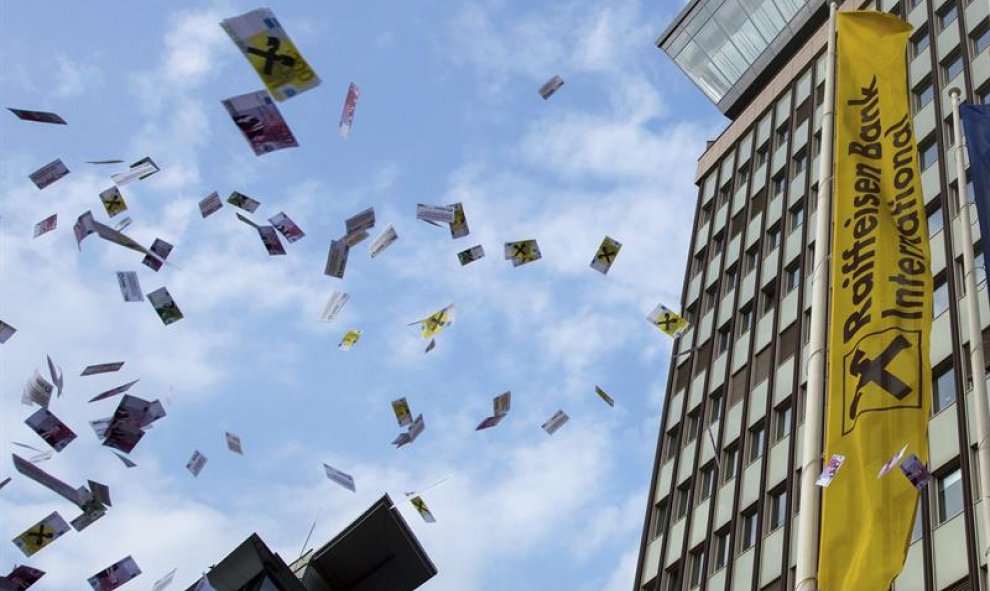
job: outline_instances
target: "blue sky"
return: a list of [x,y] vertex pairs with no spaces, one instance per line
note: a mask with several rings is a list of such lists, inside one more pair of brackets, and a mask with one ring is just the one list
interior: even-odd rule
[[[218,23],[259,6],[245,3],[5,3],[0,75],[2,106],[56,111],[70,122],[66,128],[0,117],[0,318],[19,330],[0,350],[0,436],[9,455],[13,441],[46,447],[21,421],[33,411],[19,403],[22,386],[49,353],[66,375],[66,394],[50,406],[80,437],[41,467],[75,486],[91,479],[110,485],[114,509],[83,533],[71,532],[29,559],[0,539],[0,571],[22,562],[48,571],[36,589],[79,589],[92,574],[131,553],[145,573],[126,588],[146,587],[177,566],[175,588],[183,588],[255,530],[285,559],[294,559],[318,513],[312,545],[321,545],[384,492],[390,492],[440,571],[425,590],[557,589],[631,590],[670,352],[670,340],[644,319],[657,302],[678,305],[696,195],[692,181],[697,157],[725,120],[652,43],[679,7],[626,0],[558,2],[424,0],[401,3],[269,2],[274,12],[323,82],[320,87],[278,104],[301,146],[255,158],[219,101],[264,87]],[[70,226],[86,210],[107,221],[98,197],[119,167],[88,166],[84,160],[153,157],[163,171],[122,188],[133,222],[127,233],[147,246],[158,236],[175,245],[167,266],[155,274],[132,252],[91,236],[77,252]],[[117,401],[85,404],[97,392],[140,377],[132,393],[147,399],[170,397],[167,417],[155,424],[131,455],[139,467],[128,470],[97,440],[86,422],[111,414]],[[268,257],[255,232],[235,219],[230,205],[204,221],[195,204],[213,190],[225,197],[235,189],[260,201],[259,221],[285,210],[308,234],[283,257]],[[15,478],[0,494],[0,534],[8,540],[55,509],[70,520],[78,509],[15,472],[5,459],[0,474]],[[322,275],[329,241],[342,235],[346,218],[371,205],[378,214],[373,236],[392,223],[400,239],[375,260],[368,257],[368,241],[352,249],[344,280]],[[145,293],[166,285],[186,318],[166,328],[148,303],[122,303],[114,272],[136,270]],[[416,202],[444,204],[462,201],[472,233],[461,240],[415,219]],[[426,419],[427,429],[414,444],[395,451],[389,443],[399,431],[388,402],[402,395]],[[458,317],[427,356],[414,322],[452,302]],[[503,241],[537,238],[544,259],[516,269],[501,257]],[[624,244],[608,277],[588,268],[593,253],[606,233]],[[362,87],[350,140],[340,139],[335,128],[351,81]],[[475,433],[496,394],[512,390],[512,411],[496,429]],[[27,175],[57,157],[71,174],[41,192]],[[424,524],[401,493],[450,478],[424,495],[438,523]],[[352,297],[330,325],[316,320],[334,290]],[[324,478],[322,462],[354,475],[358,491],[352,494]],[[86,364],[126,361],[118,374],[79,378]],[[539,425],[562,407],[572,420],[550,438]],[[454,254],[480,242],[487,257],[462,268]],[[32,241],[33,224],[56,212],[57,231]],[[209,458],[197,479],[183,467],[196,448]],[[338,340],[352,327],[365,334],[351,352],[338,351]],[[536,89],[555,73],[566,83],[545,102]],[[226,451],[224,430],[242,437],[244,457]],[[617,400],[612,410],[593,394],[599,384]]]

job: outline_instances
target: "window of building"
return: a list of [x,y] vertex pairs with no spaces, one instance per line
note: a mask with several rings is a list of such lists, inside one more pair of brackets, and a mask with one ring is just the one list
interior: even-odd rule
[[728,349],[731,338],[730,324],[726,324],[719,328],[716,338],[716,347],[715,354],[720,355]]
[[777,176],[773,177],[772,182],[773,195],[778,196],[782,194],[785,190],[787,185],[786,177],[782,174],[778,174]]
[[721,419],[722,413],[723,393],[721,387],[709,396],[709,403],[707,407],[708,411],[708,424],[711,425]]
[[947,276],[944,272],[934,279],[933,306],[933,318],[937,318],[949,308],[949,294],[947,280]]
[[700,472],[700,480],[701,478],[698,503],[710,497],[714,492],[716,481],[716,472],[714,463],[710,463],[703,467]]
[[689,506],[691,487],[691,483],[689,479],[679,486],[675,492],[675,519],[680,520],[686,516]]
[[680,565],[676,564],[666,571],[665,583],[663,591],[681,591],[681,584]]
[[922,503],[920,498],[919,498],[914,519],[913,527],[910,539],[912,543],[920,539],[923,534],[923,524]]
[[701,210],[700,223],[703,224],[711,220],[712,216],[712,203],[710,202],[702,206]]
[[712,256],[713,258],[721,253],[724,242],[724,232],[719,232],[713,237],[712,242]]
[[740,541],[740,551],[744,551],[754,546],[757,540],[758,526],[758,514],[757,507],[753,506],[744,511],[741,515],[739,535]]
[[785,486],[781,486],[776,490],[770,492],[768,503],[767,530],[772,531],[783,525],[786,521],[787,517],[787,492]]
[[937,15],[939,26],[939,31],[943,30],[949,25],[957,20],[958,16],[958,12],[956,7],[956,3],[953,1],[948,3]]
[[685,434],[686,438],[684,443],[685,447],[687,444],[696,440],[701,426],[700,415],[700,407],[689,412],[687,416],[686,430]]
[[667,515],[667,500],[663,499],[654,506],[651,516],[650,537],[651,540],[660,536],[664,531]]
[[767,253],[771,252],[780,244],[781,232],[779,224],[775,224],[767,230],[767,237],[765,247]]
[[731,547],[730,542],[730,535],[728,527],[716,532],[713,544],[713,558],[712,573],[725,567],[728,563],[730,556]]
[[731,194],[731,186],[727,184],[720,188],[717,201],[717,205],[716,209],[719,209],[724,206],[729,202]]
[[983,52],[990,44],[990,21],[986,20],[976,28],[970,36],[972,52],[973,56]]
[[987,85],[982,88],[977,90],[976,94],[977,98],[979,104],[990,104],[990,85]]
[[785,270],[785,293],[789,293],[799,285],[801,277],[801,269],[799,263],[795,262],[788,266]]
[[771,282],[761,290],[762,302],[762,314],[765,315],[773,311],[776,305],[776,286],[774,282]]
[[724,272],[722,283],[723,289],[723,295],[731,293],[735,288],[737,277],[736,267],[732,266]]
[[934,137],[930,137],[921,144],[919,146],[919,163],[921,170],[925,170],[936,162],[938,157],[938,145]]
[[920,84],[913,89],[912,94],[915,112],[919,112],[933,100],[934,96],[934,89],[931,77],[926,77]]
[[744,275],[747,275],[756,269],[759,257],[759,251],[757,246],[755,246],[745,252],[744,259]]
[[756,155],[757,167],[761,167],[766,163],[768,159],[769,147],[769,143],[765,143],[758,148],[757,147]]
[[664,456],[663,461],[665,462],[671,460],[676,454],[677,450],[679,450],[679,427],[676,425],[669,430],[668,430],[665,436],[664,449]]
[[935,199],[928,207],[926,212],[929,237],[932,236],[943,228],[943,219],[942,210],[938,199]]
[[750,170],[750,166],[748,162],[740,167],[737,172],[736,180],[736,184],[737,190],[745,187],[749,179]]
[[724,483],[732,479],[737,475],[740,455],[738,441],[735,441],[723,450],[721,463],[722,473],[722,482]]
[[963,493],[961,471],[958,466],[956,468],[939,476],[936,476],[937,484],[938,506],[938,523],[943,523],[963,511]]
[[706,253],[703,249],[702,251],[693,256],[692,271],[692,277],[697,276],[704,270],[706,257]]
[[713,310],[716,304],[718,297],[718,288],[717,284],[712,286],[705,291],[704,302],[704,313],[707,313]]
[[766,432],[762,421],[748,429],[748,461],[752,462],[760,458],[763,454],[766,438]]
[[659,584],[658,577],[654,577],[651,579],[640,588],[640,591],[659,591]]
[[791,433],[793,413],[791,402],[787,401],[774,409],[774,442],[779,441]]
[[958,75],[963,71],[964,63],[962,55],[957,51],[942,63],[941,67],[943,84],[947,85]]
[[956,402],[956,384],[954,370],[952,364],[946,364],[941,366],[933,371],[932,404],[932,412],[937,413]]
[[738,335],[741,336],[746,333],[752,328],[754,320],[754,312],[752,304],[748,304],[742,308],[739,313],[738,324]]
[[795,176],[804,171],[807,167],[807,161],[808,159],[806,151],[802,149],[793,157],[793,170],[792,175]]
[[800,202],[789,210],[788,219],[788,223],[789,231],[792,232],[800,228],[804,221],[805,216],[804,203]]
[[704,564],[705,554],[703,547],[699,547],[689,552],[689,589],[693,589],[699,587],[702,581],[704,572],[703,568]]
[[786,123],[778,128],[775,135],[776,141],[776,147],[779,148],[787,143],[790,133],[789,125]]
[[912,37],[910,41],[911,55],[912,59],[920,55],[929,47],[930,41],[927,26],[922,26],[918,32]]
[[806,409],[807,393],[807,383],[800,385],[797,401],[797,412],[798,424],[800,425],[804,423]]

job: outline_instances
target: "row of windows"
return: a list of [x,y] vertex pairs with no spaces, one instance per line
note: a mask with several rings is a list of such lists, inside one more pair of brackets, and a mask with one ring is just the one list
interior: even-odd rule
[[[687,561],[688,589],[699,587],[706,573],[705,566],[706,550],[711,552],[707,573],[712,574],[724,568],[730,560],[733,552],[732,533],[727,523],[715,531],[708,543],[697,546],[688,553]],[[933,476],[936,526],[942,524],[963,512],[964,500],[962,474],[958,465],[954,465]],[[788,516],[788,493],[785,482],[768,492],[764,507],[764,538],[787,523]],[[756,545],[760,534],[760,506],[758,502],[740,512],[735,533],[736,539],[736,555],[745,552]],[[665,590],[673,591],[681,589],[680,565],[678,561],[665,572]],[[912,543],[919,540],[923,535],[922,505],[919,501],[911,536]],[[660,501],[654,511],[654,530],[662,526],[666,519],[666,501]],[[795,478],[795,491],[799,493],[800,477],[799,471]],[[795,497],[792,513],[796,514],[799,503]]]

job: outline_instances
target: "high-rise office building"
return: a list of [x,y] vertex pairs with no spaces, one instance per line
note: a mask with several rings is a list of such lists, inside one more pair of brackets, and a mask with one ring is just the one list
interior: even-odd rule
[[[807,365],[816,200],[824,89],[827,6],[822,0],[691,0],[656,42],[731,121],[719,137],[699,149],[697,210],[680,305],[693,327],[677,341],[671,365],[635,581],[635,591],[779,591],[793,589]],[[974,406],[967,331],[960,229],[949,88],[959,87],[966,102],[990,102],[990,2],[979,0],[858,0],[844,2],[840,10],[871,9],[898,14],[914,27],[908,49],[909,84],[927,217],[935,291],[931,352],[933,376],[929,463],[934,478],[922,493],[904,571],[894,584],[894,591],[985,590],[988,533],[980,530]],[[976,267],[984,343],[990,342],[990,315],[982,257],[978,253]],[[963,188],[972,202],[972,184],[964,181]],[[973,225],[974,241],[979,245],[979,228]]]

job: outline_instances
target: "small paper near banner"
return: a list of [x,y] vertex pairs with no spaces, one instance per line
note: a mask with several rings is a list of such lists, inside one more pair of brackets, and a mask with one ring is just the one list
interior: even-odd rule
[[25,591],[40,579],[45,573],[45,571],[24,565],[18,565],[8,575],[0,577],[0,588],[4,591]]
[[398,238],[397,234],[393,226],[389,225],[378,237],[374,239],[370,246],[370,255],[372,258],[376,257],[380,254]]
[[286,148],[298,147],[298,143],[287,123],[267,92],[259,91],[224,99],[222,102],[228,113],[252,148],[256,156]]
[[449,206],[454,208],[454,218],[449,225],[452,238],[455,239],[467,236],[470,232],[462,203],[458,202]]
[[222,20],[221,26],[245,56],[276,100],[282,101],[320,85],[320,80],[298,50],[271,10],[267,8],[259,8],[238,16]]
[[254,213],[260,205],[260,203],[252,198],[236,191],[233,191],[228,198],[227,202],[250,213]]
[[280,212],[268,220],[276,230],[283,235],[289,243],[293,243],[304,237],[305,233],[301,229],[285,212]]
[[34,227],[33,238],[36,238],[56,229],[57,225],[57,214],[53,214],[35,225]]
[[614,407],[614,401],[611,396],[608,395],[603,389],[596,385],[595,390],[596,394],[607,404],[611,407]]
[[125,302],[139,302],[144,300],[137,273],[133,271],[127,271],[125,272],[116,272],[118,282],[121,293]]
[[79,376],[86,376],[119,371],[126,362],[111,362],[109,363],[96,364],[87,366]]
[[655,326],[672,337],[677,338],[684,334],[688,330],[689,326],[688,321],[676,313],[659,303],[658,305],[650,314],[647,319]]
[[218,192],[213,192],[201,200],[198,205],[201,215],[204,219],[222,208],[222,202],[219,196]]
[[8,107],[9,112],[10,111],[21,120],[44,123],[67,125],[67,122],[60,116],[54,112],[50,112],[27,110],[17,109]]
[[365,230],[371,230],[375,225],[376,221],[375,212],[373,207],[369,207],[345,220],[346,233],[349,235],[355,234]]
[[46,408],[40,408],[23,422],[56,451],[59,452],[75,439],[77,436],[70,428]]
[[59,180],[65,176],[70,172],[61,160],[57,159],[32,173],[29,177],[38,189],[43,189]]
[[450,205],[444,206],[436,206],[424,204],[417,204],[417,211],[416,215],[417,219],[433,223],[440,222],[449,224],[455,221],[455,211],[454,206]]
[[907,449],[907,445],[904,445],[900,450],[881,467],[876,478],[881,478],[890,472],[898,463],[903,456]]
[[324,271],[325,275],[339,278],[343,278],[346,268],[349,251],[349,246],[342,240],[332,240],[331,242],[327,260]]
[[165,287],[164,287],[147,294],[147,299],[152,305],[162,321],[166,325],[176,322],[184,317],[181,311],[178,307]]
[[338,470],[324,463],[323,465],[327,477],[331,480],[343,487],[353,492],[356,492],[356,488],[354,479],[352,476]]
[[342,112],[339,125],[339,133],[341,137],[348,139],[353,122],[357,102],[360,95],[360,90],[358,86],[352,82],[349,86]]
[[187,461],[186,467],[194,477],[197,477],[207,462],[207,457],[197,450],[196,449],[188,462]]
[[342,292],[334,292],[330,297],[327,302],[320,317],[320,321],[329,322],[333,321],[349,299],[349,294]]
[[120,189],[115,185],[98,194],[104,206],[109,217],[113,217],[127,210],[127,207]]
[[127,556],[100,572],[87,579],[94,591],[112,591],[123,585],[141,574],[141,570],[131,556]]
[[563,79],[559,75],[555,75],[541,86],[538,91],[542,98],[545,100],[554,94],[564,83]]
[[425,339],[429,339],[440,332],[448,326],[453,324],[455,317],[455,306],[451,304],[423,319],[410,324],[422,324],[422,329],[421,336]]
[[406,427],[412,424],[413,420],[411,414],[410,408],[405,397],[402,397],[391,402],[394,414],[400,427]]
[[569,416],[562,410],[558,410],[541,426],[549,435],[553,435],[560,428],[569,420]]
[[900,465],[902,471],[911,483],[920,491],[926,486],[931,479],[931,475],[928,469],[914,453],[907,457]]
[[285,249],[278,237],[278,234],[273,226],[258,226],[257,230],[269,256],[286,255]]
[[504,243],[504,258],[512,262],[513,267],[517,267],[540,259],[542,255],[536,240],[526,240]]
[[151,591],[162,591],[166,588],[172,583],[177,570],[178,569],[174,568],[172,570],[154,583]]
[[69,531],[69,525],[56,511],[49,515],[13,539],[13,542],[28,558]]
[[17,329],[10,325],[0,320],[0,345],[6,342],[13,336]]
[[607,236],[603,240],[600,246],[590,264],[592,268],[606,275],[623,245],[617,241]]
[[836,454],[831,456],[815,483],[818,486],[826,488],[830,485],[840,467],[845,462],[845,455]]
[[130,165],[129,170],[119,173],[111,174],[111,179],[117,186],[121,186],[135,180],[142,180],[156,173],[160,170],[150,157],[146,157]]
[[350,351],[360,338],[363,332],[359,330],[348,330],[345,334],[340,343],[338,348],[345,351]]
[[482,245],[479,244],[463,251],[457,253],[459,263],[463,266],[480,259],[484,257],[485,253]]
[[240,438],[236,435],[225,431],[225,437],[227,446],[229,450],[233,452],[238,454],[243,455],[243,451],[242,444]]

